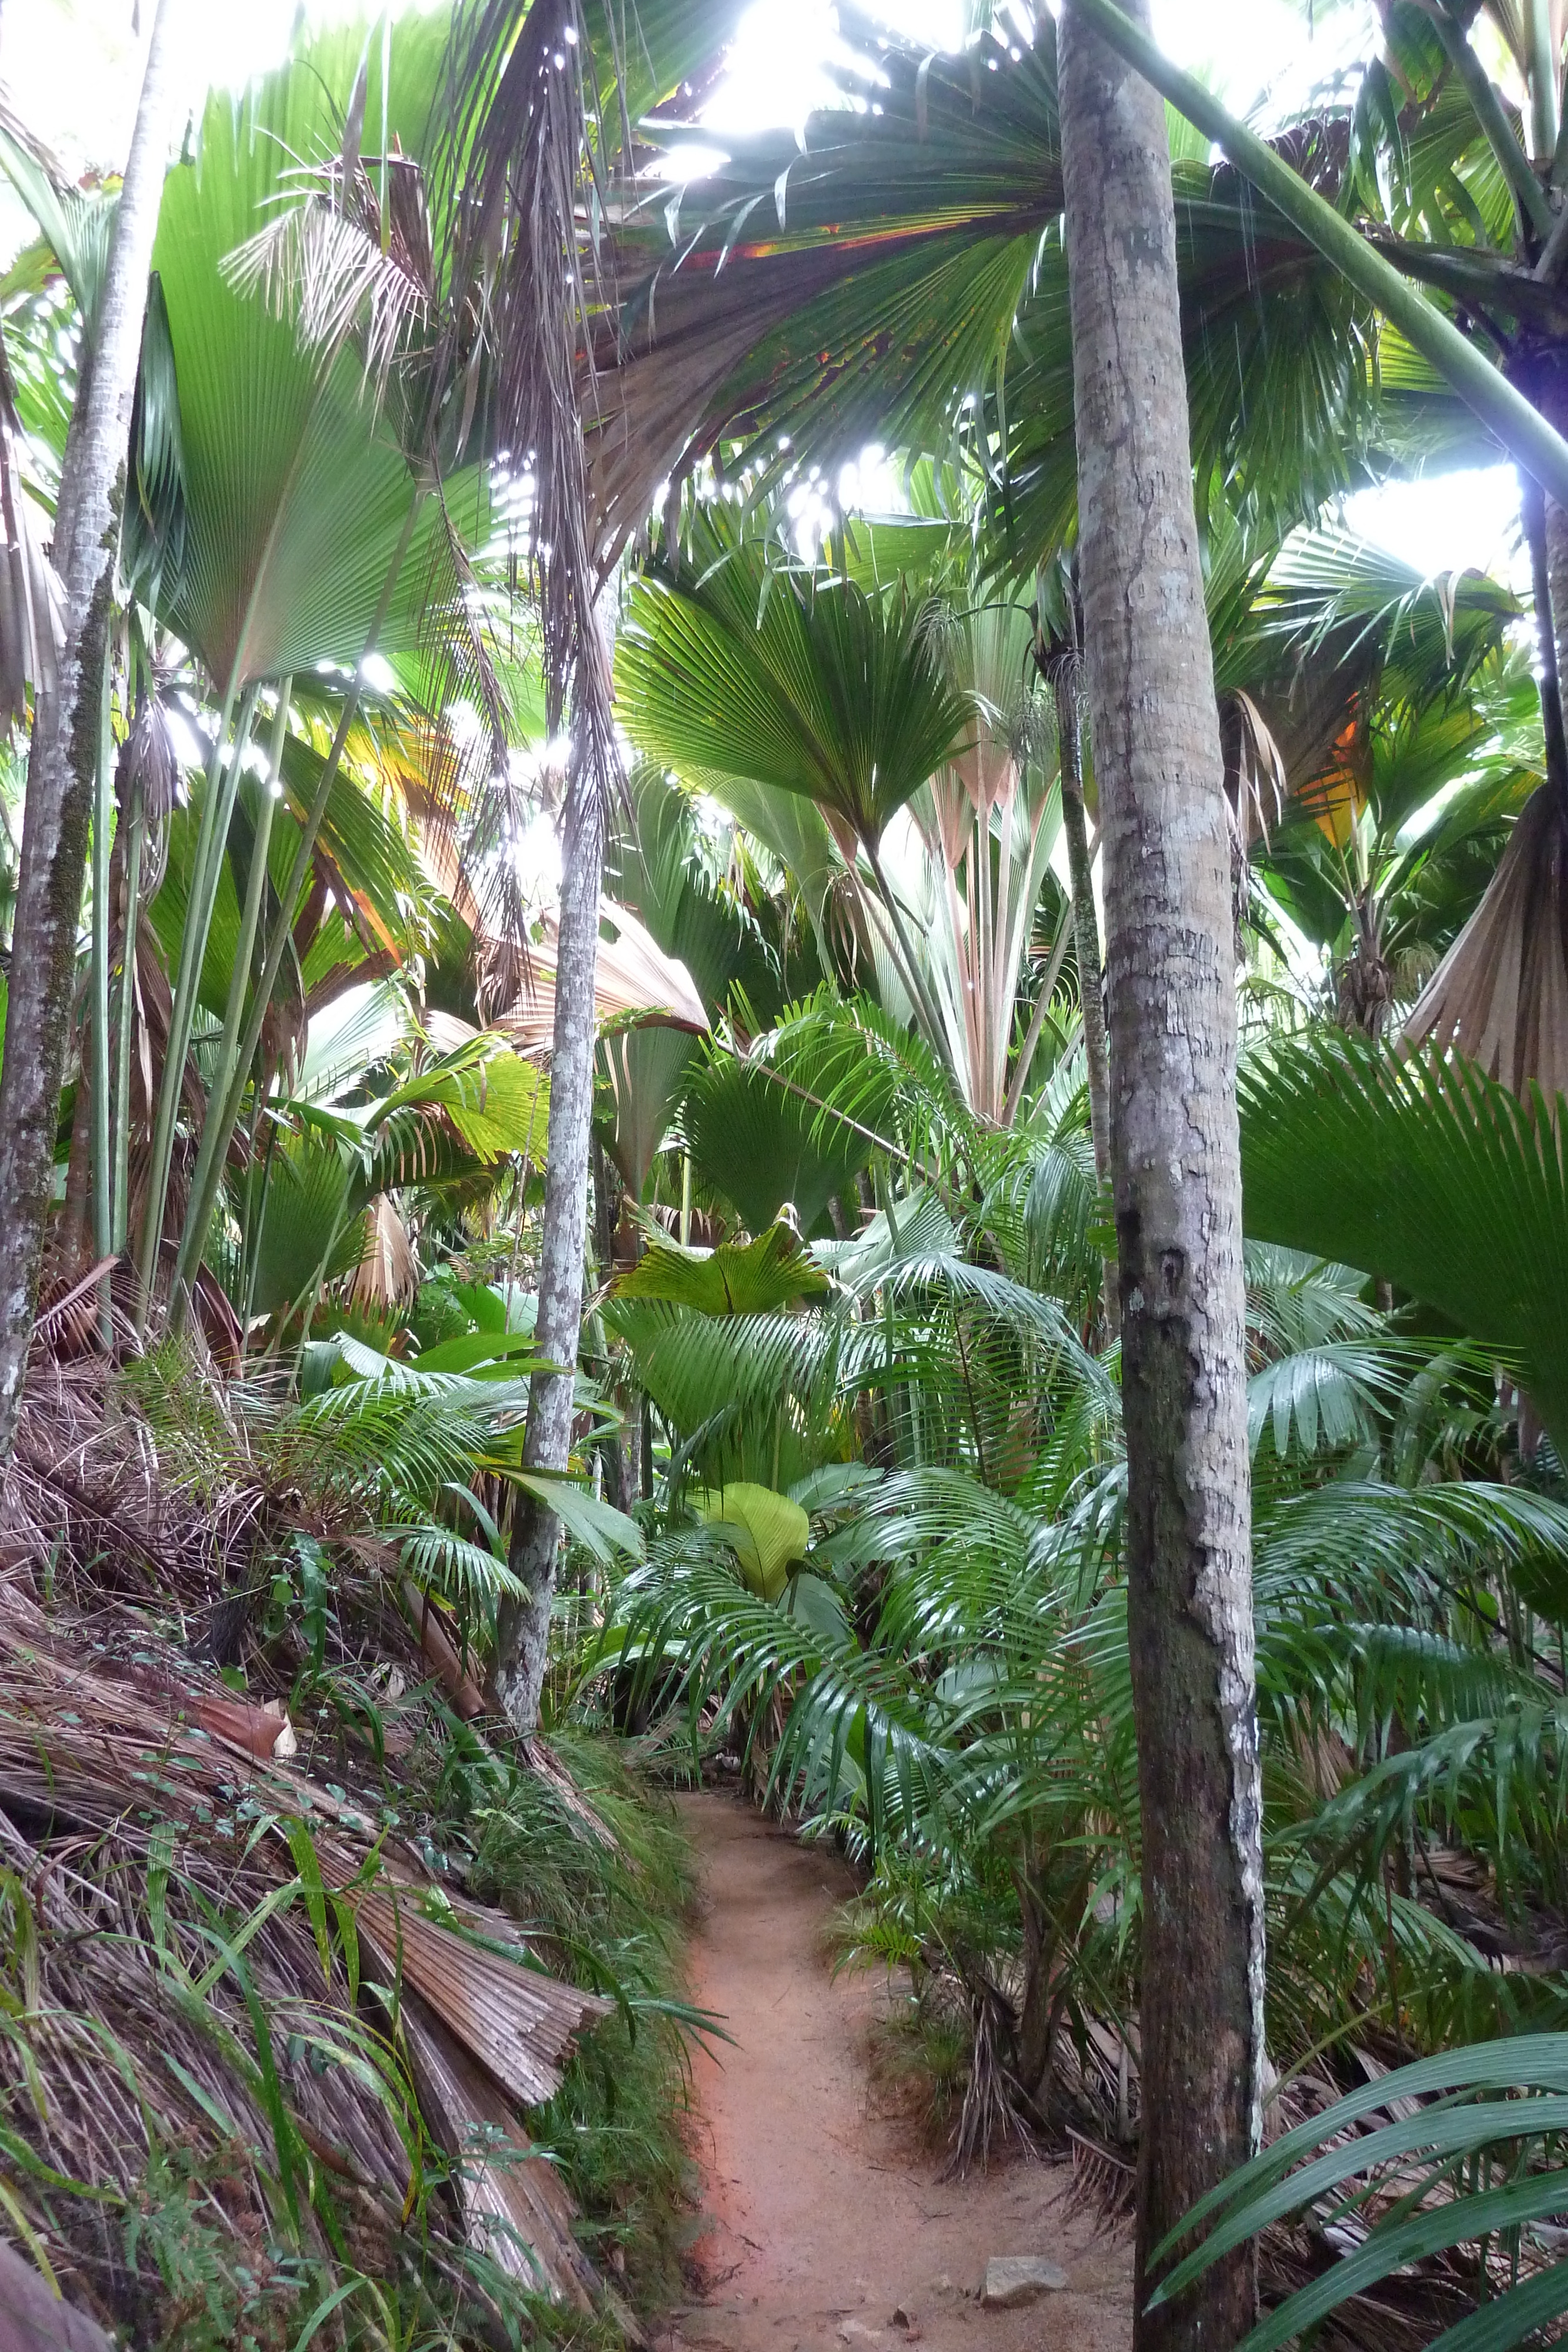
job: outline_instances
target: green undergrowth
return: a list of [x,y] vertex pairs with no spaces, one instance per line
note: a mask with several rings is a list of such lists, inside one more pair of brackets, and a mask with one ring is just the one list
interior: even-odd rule
[[572,1819],[561,1799],[532,1775],[521,1776],[509,1803],[476,1807],[465,1824],[474,1854],[469,1884],[477,1896],[503,1906],[532,1931],[542,1955],[559,1973],[612,2000],[614,2008],[582,2042],[554,2100],[529,2118],[536,2140],[556,2161],[583,2211],[580,2237],[605,2275],[641,2313],[657,2311],[682,2293],[682,2254],[692,2230],[695,2177],[686,2147],[687,2038],[702,2022],[680,1999],[685,1923],[692,1899],[688,1846],[667,1797],[628,1767],[621,1742],[609,1734],[559,1733],[551,1744],[614,1843],[606,1844]]
[[[302,1897],[214,1902],[170,1866],[174,1832],[152,1829],[151,1871],[130,1845],[99,1856],[124,1901],[119,1934],[89,1936],[89,1971],[75,1977],[16,1874],[0,1867],[0,2234],[141,2352],[302,2352],[310,2345],[353,2352],[429,2352],[501,2344],[559,2352],[611,2352],[622,2339],[612,2312],[591,2318],[528,2294],[450,2229],[451,2171],[421,2122],[390,2045],[373,2074],[387,2118],[399,2114],[416,2182],[400,2217],[397,2191],[354,2195],[328,2167],[313,2166],[297,2118],[303,2075],[365,2066],[350,2022],[321,2021],[264,1973],[291,1916],[310,1946]],[[580,2240],[611,2288],[644,2314],[676,2298],[692,2204],[685,2141],[686,2016],[677,1999],[688,1888],[686,1848],[667,1798],[640,1783],[607,1736],[559,1739],[560,1784],[481,1739],[440,1709],[386,1786],[398,1822],[438,1874],[515,1916],[544,1967],[608,1998],[610,2012],[583,2037],[556,2098],[525,2118],[536,2146],[558,2166],[580,2210]],[[246,2000],[218,2014],[183,1969],[200,1934],[221,1949]],[[197,2130],[171,2122],[169,2070],[195,2098]],[[95,2073],[108,2100],[83,2088]]]

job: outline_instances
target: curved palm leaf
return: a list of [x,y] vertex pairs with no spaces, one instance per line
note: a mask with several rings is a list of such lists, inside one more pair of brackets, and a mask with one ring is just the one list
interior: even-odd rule
[[1332,1038],[1276,1047],[1244,1069],[1240,1085],[1244,1224],[1249,1235],[1363,1265],[1417,1297],[1515,1366],[1560,1447],[1568,1449],[1568,1184],[1561,1127],[1538,1096],[1529,1108],[1462,1061],[1427,1052],[1404,1059]]
[[964,700],[950,688],[906,602],[870,596],[851,583],[815,583],[770,568],[764,547],[714,521],[699,532],[700,577],[644,574],[634,587],[617,649],[618,706],[628,732],[643,751],[689,776],[710,771],[737,775],[815,802],[873,854],[890,820],[958,743],[969,718]]

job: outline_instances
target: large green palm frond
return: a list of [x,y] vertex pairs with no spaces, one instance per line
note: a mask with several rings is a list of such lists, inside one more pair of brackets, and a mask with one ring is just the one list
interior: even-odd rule
[[969,710],[945,677],[908,600],[899,593],[876,599],[850,583],[798,579],[772,565],[763,542],[738,532],[719,512],[700,525],[692,552],[695,572],[643,574],[634,587],[617,649],[618,709],[629,734],[643,751],[695,781],[712,770],[813,801],[873,853],[887,824],[964,737]]
[[[1343,2252],[1262,2319],[1243,2341],[1242,2352],[1265,2352],[1313,2334],[1354,2296],[1373,2315],[1377,2287],[1429,2257],[1495,2242],[1522,2250],[1535,2237],[1531,2226],[1556,2214],[1565,2193],[1561,2139],[1568,2119],[1568,2034],[1554,2032],[1453,2050],[1386,2074],[1285,2135],[1194,2207],[1182,2230],[1201,2229],[1199,2245],[1165,2272],[1156,2300],[1189,2286],[1208,2265],[1266,2228],[1300,2218],[1335,2221]],[[1515,2256],[1502,2286],[1437,2339],[1453,2352],[1500,2352],[1543,2338],[1568,2307],[1568,2261]],[[1164,2269],[1176,2250],[1168,2244],[1155,2251]]]
[[1244,1222],[1248,1234],[1359,1265],[1423,1300],[1514,1368],[1561,1450],[1568,1447],[1568,1178],[1554,1108],[1535,1097],[1528,1107],[1466,1063],[1424,1051],[1403,1059],[1333,1037],[1302,1044],[1281,1043],[1244,1069],[1240,1085]]
[[[337,152],[361,51],[360,37],[340,28],[234,101],[220,94],[209,100],[196,152],[170,174],[155,256],[178,394],[179,473],[152,513],[133,509],[130,561],[158,561],[158,587],[166,615],[221,681],[356,666],[416,493],[415,478],[350,352],[313,347],[260,296],[235,289],[228,264],[291,194],[296,174]],[[391,46],[394,68],[383,107],[378,55],[369,103],[385,131],[417,153],[441,49],[435,19],[402,19]],[[442,517],[432,500],[416,531],[383,632],[383,651],[413,646],[444,558]],[[471,539],[477,536],[484,502],[479,476],[474,471],[445,485],[444,505]]]
[[764,1232],[788,1203],[808,1236],[829,1229],[830,1208],[834,1200],[854,1199],[854,1179],[871,1160],[873,1146],[865,1136],[841,1124],[823,1123],[812,1104],[789,1089],[778,1067],[719,1053],[697,1071],[689,1082],[681,1118],[688,1149],[704,1181],[735,1204],[747,1229]]

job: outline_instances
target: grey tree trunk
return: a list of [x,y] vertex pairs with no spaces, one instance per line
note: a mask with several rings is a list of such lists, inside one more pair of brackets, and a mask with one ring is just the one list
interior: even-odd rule
[[[1249,2154],[1260,2134],[1264,2048],[1260,1789],[1255,1701],[1229,853],[1218,733],[1193,505],[1168,148],[1162,100],[1091,33],[1067,0],[1061,34],[1061,108],[1078,444],[1081,576],[1103,837],[1110,1010],[1110,1150],[1119,1249],[1128,1472],[1128,1610],[1142,1812],[1144,1913],[1140,2011],[1142,2108],[1134,2344],[1139,2349],[1233,2346],[1250,2326],[1256,2293],[1250,2255],[1240,2252],[1179,2302],[1147,2314],[1150,2251],[1200,2195]],[[1147,24],[1146,0],[1129,0],[1129,13]]]
[[[1554,660],[1548,667],[1550,688],[1558,694],[1557,709],[1561,711],[1562,680],[1568,676],[1568,510],[1528,482],[1521,499],[1527,539],[1531,544],[1539,625],[1542,583],[1536,556],[1538,530],[1544,540],[1549,610],[1545,617],[1554,647]],[[1537,406],[1559,433],[1568,431],[1568,360],[1560,363],[1555,353],[1541,362],[1527,386]],[[1550,712],[1542,712],[1548,722],[1548,770],[1553,767]]]
[[[580,756],[572,761],[564,814],[546,1185],[536,1339],[540,1354],[561,1370],[532,1376],[523,1462],[528,1467],[562,1472],[570,1458],[573,1378],[581,1321],[595,1035],[595,983],[603,851],[603,819],[592,768]],[[559,1522],[549,1509],[519,1493],[509,1547],[509,1566],[524,1589],[524,1598],[505,1603],[500,1612],[494,1683],[497,1696],[515,1728],[526,1738],[537,1729],[555,1585]]]
[[99,741],[99,688],[108,643],[114,559],[150,269],[176,97],[179,0],[159,0],[109,257],[98,332],[62,471],[52,554],[66,592],[66,630],[56,689],[37,698],[30,750],[0,1092],[0,1465],[12,1453],[53,1180],[55,1132],[68,1039],[88,826]]

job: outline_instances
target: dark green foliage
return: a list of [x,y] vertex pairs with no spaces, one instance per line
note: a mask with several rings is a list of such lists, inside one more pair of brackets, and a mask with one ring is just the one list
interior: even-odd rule
[[1360,1265],[1418,1297],[1515,1367],[1561,1450],[1568,1442],[1568,1202],[1561,1138],[1549,1107],[1537,1101],[1529,1108],[1459,1059],[1447,1061],[1427,1050],[1403,1059],[1333,1035],[1301,1044],[1279,1044],[1245,1070],[1240,1086],[1245,1222],[1248,1234]]
[[653,2311],[678,2296],[695,2189],[685,2137],[686,2083],[685,2035],[694,2021],[680,1999],[682,1932],[692,1894],[686,1847],[667,1800],[631,1773],[615,1740],[558,1732],[557,1751],[614,1843],[592,1835],[538,1778],[451,1754],[439,1784],[447,1835],[469,1853],[473,1891],[506,1908],[536,1937],[549,1966],[588,1989],[612,1995],[616,2007],[573,2059],[557,2098],[531,2117],[534,2139],[553,2155],[585,2212],[584,2242],[606,2274],[620,2281],[639,2310]]

